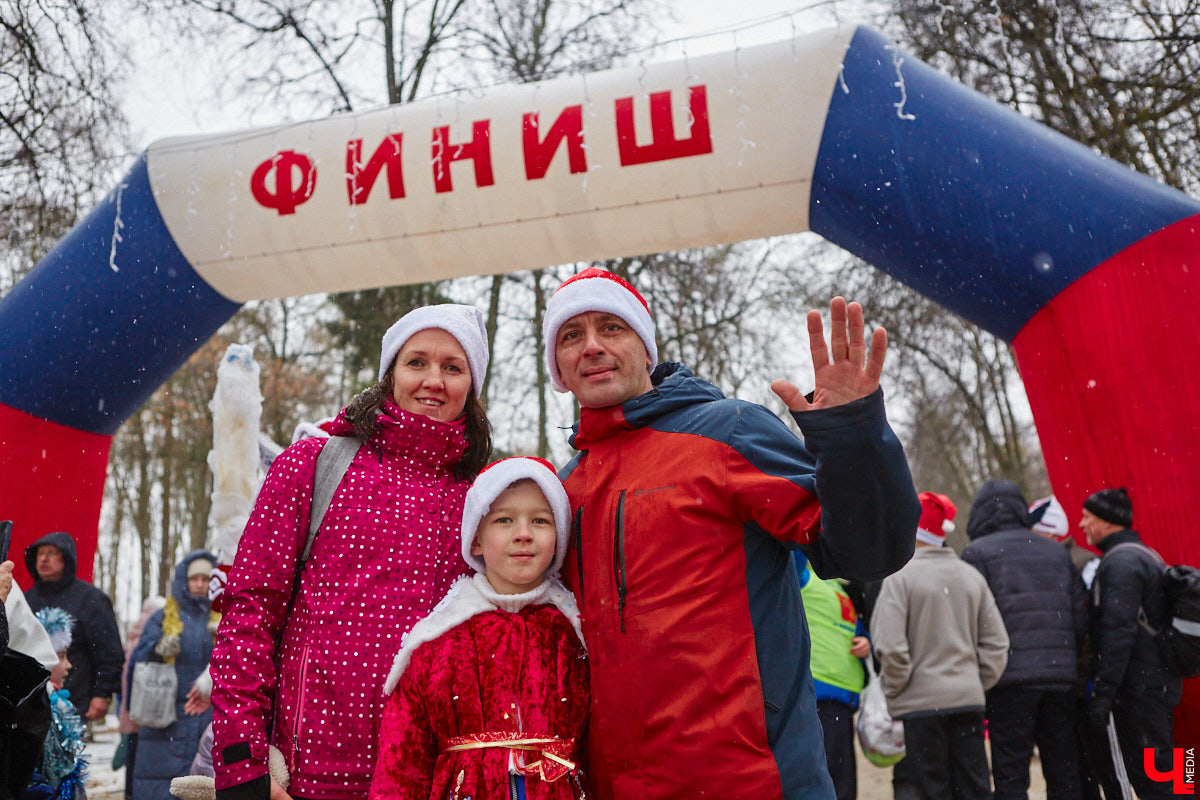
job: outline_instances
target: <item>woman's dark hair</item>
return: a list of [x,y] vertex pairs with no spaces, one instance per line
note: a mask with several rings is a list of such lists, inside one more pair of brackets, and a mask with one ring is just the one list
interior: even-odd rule
[[[492,449],[491,427],[484,407],[472,388],[468,393],[464,409],[465,434],[467,439],[467,449],[451,471],[458,480],[473,480],[491,459]],[[390,367],[383,379],[364,390],[352,400],[345,410],[346,417],[351,422],[356,436],[366,443],[379,429],[377,414],[393,393],[392,371]]]

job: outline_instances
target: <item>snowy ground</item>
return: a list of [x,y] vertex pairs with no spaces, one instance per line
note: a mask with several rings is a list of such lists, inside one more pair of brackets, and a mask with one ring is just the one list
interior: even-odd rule
[[125,774],[124,769],[114,771],[111,766],[112,758],[120,738],[115,715],[110,715],[105,718],[103,725],[94,727],[93,732],[94,741],[87,745],[87,755],[89,766],[89,777],[85,786],[89,800],[119,800],[123,797]]
[[[103,726],[94,731],[94,740],[88,747],[90,777],[86,786],[89,800],[122,800],[124,787],[124,769],[113,771],[111,765],[112,757],[120,738],[115,717],[110,715]],[[891,768],[883,769],[874,766],[860,756],[858,760],[858,797],[862,800],[885,800],[892,797],[891,780]],[[1040,761],[1035,754],[1031,768],[1031,782],[1028,796],[1029,800],[1046,800],[1045,784],[1041,772]]]

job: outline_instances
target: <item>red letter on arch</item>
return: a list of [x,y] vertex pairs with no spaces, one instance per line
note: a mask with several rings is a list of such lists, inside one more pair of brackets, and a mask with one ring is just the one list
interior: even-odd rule
[[691,135],[688,139],[676,139],[674,129],[669,91],[652,93],[649,97],[651,126],[653,135],[652,142],[647,145],[637,145],[633,112],[633,98],[620,98],[615,101],[616,125],[621,166],[625,166],[712,153],[712,146],[706,100],[706,86],[689,87],[689,107],[692,118]]
[[551,127],[544,140],[539,141],[539,114],[535,112],[523,114],[523,145],[526,175],[528,180],[540,179],[544,177],[561,142],[566,139],[570,173],[574,174],[588,171],[583,144],[582,105],[573,105],[565,108]]
[[488,186],[494,184],[490,151],[490,122],[486,120],[473,122],[473,137],[470,143],[451,145],[449,139],[449,126],[443,126],[433,129],[433,174],[436,192],[441,193],[451,191],[453,187],[449,166],[454,161],[468,159],[473,160],[477,187]]
[[346,179],[349,204],[354,205],[365,203],[382,168],[386,165],[390,199],[396,199],[405,197],[401,155],[402,133],[396,133],[386,137],[376,149],[365,166],[362,162],[363,143],[361,139],[351,140],[347,142],[346,165]]

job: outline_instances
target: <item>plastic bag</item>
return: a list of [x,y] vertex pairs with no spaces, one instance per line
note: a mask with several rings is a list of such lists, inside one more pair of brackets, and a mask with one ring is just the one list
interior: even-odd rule
[[864,756],[873,764],[880,767],[888,767],[901,760],[905,754],[903,723],[892,719],[887,710],[886,698],[877,677],[870,656],[866,659],[869,681],[861,695],[861,704],[857,727],[858,739]]
[[140,662],[135,665],[130,690],[129,713],[130,719],[138,725],[153,728],[166,728],[176,721],[176,700],[178,681],[174,665],[158,662]]

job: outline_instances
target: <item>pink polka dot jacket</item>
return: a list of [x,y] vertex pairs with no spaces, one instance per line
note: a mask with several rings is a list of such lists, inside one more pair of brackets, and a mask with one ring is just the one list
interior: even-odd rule
[[[460,554],[461,512],[469,482],[456,480],[449,470],[467,449],[461,423],[444,423],[404,411],[389,402],[380,416],[381,428],[356,455],[332,500],[305,567],[293,607],[288,609],[298,557],[306,539],[316,458],[325,440],[308,438],[289,447],[274,461],[240,541],[225,595],[225,610],[212,659],[214,723],[213,761],[219,790],[267,775],[268,744],[281,750],[291,776],[290,795],[329,800],[360,800],[368,795],[384,698],[382,687],[403,634],[444,596],[457,577],[469,571]],[[353,435],[343,412],[334,423],[333,435]]]

